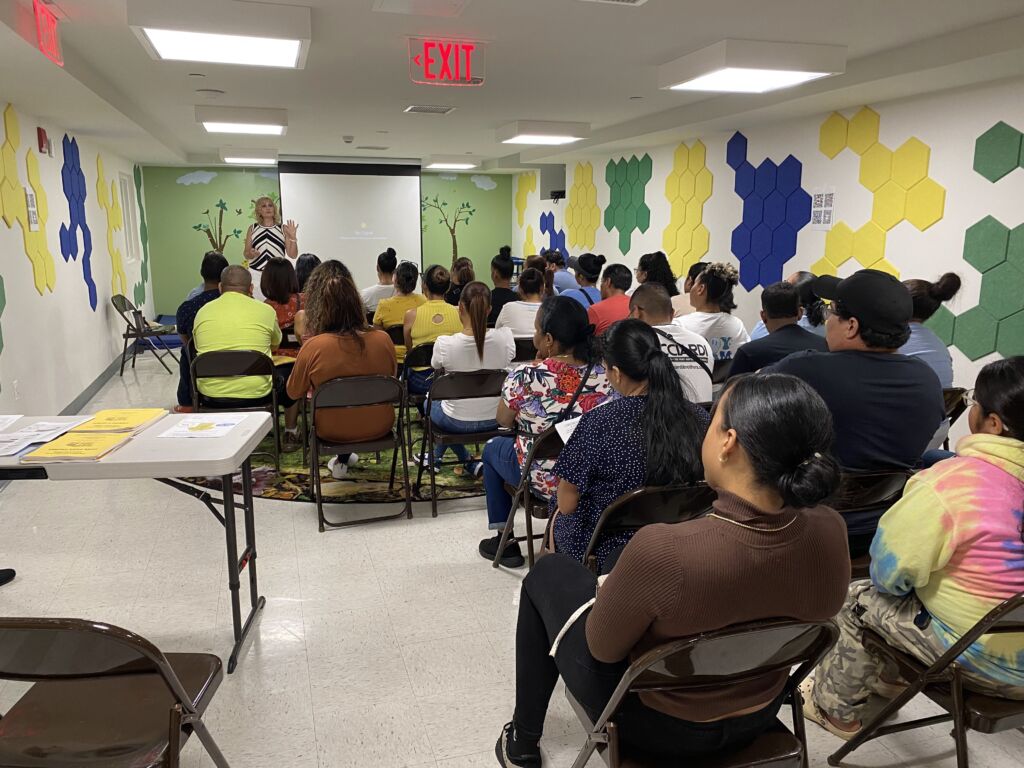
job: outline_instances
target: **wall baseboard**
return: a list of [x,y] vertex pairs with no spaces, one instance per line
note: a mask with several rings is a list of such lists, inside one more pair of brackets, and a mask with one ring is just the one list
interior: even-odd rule
[[119,354],[98,377],[58,414],[62,416],[73,415],[77,415],[81,410],[118,371],[120,367],[121,357]]

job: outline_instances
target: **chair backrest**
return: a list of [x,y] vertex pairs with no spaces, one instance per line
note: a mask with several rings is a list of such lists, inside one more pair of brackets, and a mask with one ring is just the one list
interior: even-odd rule
[[121,294],[117,294],[111,297],[111,302],[115,309],[128,326],[139,333],[145,330],[146,326],[145,320],[142,314],[127,297]]
[[315,413],[318,409],[362,407],[374,405],[401,405],[405,391],[397,378],[379,375],[349,377],[335,378],[322,383],[314,391],[312,401],[315,422]]
[[427,368],[431,367],[431,363],[434,344],[432,342],[418,345],[417,345],[407,352],[405,359],[405,366],[408,368]]
[[537,435],[534,439],[530,450],[524,460],[523,467],[530,467],[536,461],[557,459],[564,445],[562,438],[556,428],[552,426]]
[[718,384],[724,383],[729,377],[734,360],[730,359],[719,360],[715,360],[712,375],[712,384]]
[[645,487],[627,493],[621,496],[605,509],[598,521],[583,559],[587,563],[601,537],[625,531],[635,531],[647,525],[658,523],[677,523],[698,517],[708,511],[716,496],[716,492],[704,483],[685,486]]
[[[201,378],[231,378],[247,376],[268,376],[272,378],[275,372],[273,360],[263,353],[253,350],[221,350],[194,354],[190,359],[190,378],[194,407],[200,407],[198,383]],[[269,395],[274,391],[271,384]]]
[[393,325],[384,329],[387,334],[395,346],[404,346],[405,342],[404,333],[404,325]]
[[911,473],[905,470],[842,473],[840,485],[836,492],[823,503],[842,513],[852,513],[877,509],[894,504],[901,496]]
[[431,403],[445,400],[457,400],[487,397],[499,397],[508,374],[506,370],[478,370],[480,371],[444,373],[435,377],[430,387],[430,399]]
[[981,630],[979,634],[1024,633],[1024,591],[1007,599],[994,608],[975,626]]
[[967,406],[963,399],[966,389],[955,386],[954,388],[943,389],[944,408],[946,417],[952,426],[963,413],[967,410]]
[[535,360],[537,355],[537,350],[532,338],[527,338],[517,337],[515,340],[515,355],[512,362],[527,362]]

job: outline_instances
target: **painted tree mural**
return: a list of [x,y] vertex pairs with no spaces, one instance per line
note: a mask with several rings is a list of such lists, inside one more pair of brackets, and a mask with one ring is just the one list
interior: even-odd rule
[[421,211],[425,212],[432,209],[437,211],[440,216],[438,223],[445,226],[449,231],[452,241],[452,263],[458,258],[458,245],[456,231],[459,224],[463,223],[468,227],[470,218],[476,213],[476,209],[468,202],[463,202],[456,208],[450,208],[447,201],[440,200],[436,194],[432,199],[425,195],[421,201]]
[[[240,238],[243,230],[236,228],[229,232],[224,232],[224,216],[227,211],[227,203],[220,198],[213,208],[217,210],[216,214],[211,214],[211,209],[207,209],[202,212],[207,218],[207,222],[203,222],[193,225],[194,230],[205,233],[209,240],[213,250],[223,253],[227,241],[232,238]],[[241,216],[242,209],[234,209],[235,216]]]

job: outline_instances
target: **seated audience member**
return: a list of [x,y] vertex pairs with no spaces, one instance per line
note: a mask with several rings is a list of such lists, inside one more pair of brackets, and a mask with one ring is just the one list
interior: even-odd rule
[[[838,470],[828,452],[833,434],[826,404],[806,385],[792,377],[758,374],[729,381],[702,446],[707,482],[719,493],[711,514],[675,525],[652,525],[642,528],[626,546],[602,586],[585,567],[558,553],[540,559],[523,581],[516,634],[516,711],[495,745],[498,763],[507,766],[540,766],[539,744],[549,700],[559,677],[594,720],[601,713],[629,663],[660,644],[741,623],[783,617],[801,621],[825,621],[836,615],[847,592],[850,567],[842,518],[821,503],[837,486]],[[678,758],[721,753],[742,747],[776,723],[789,670],[780,670],[752,680],[687,692],[651,692],[629,697],[616,719],[622,741],[662,758],[660,764],[686,764]]]
[[[559,421],[578,417],[604,402],[612,392],[603,366],[597,358],[593,342],[593,329],[582,306],[571,298],[561,296],[546,298],[534,317],[534,343],[538,351],[538,360],[518,366],[508,375],[497,412],[497,421],[501,426],[516,429],[516,437],[496,437],[489,441],[483,451],[484,478],[489,528],[498,534],[480,542],[479,553],[487,559],[493,560],[510,511],[511,497],[503,485],[520,483],[523,463],[533,446],[534,438]],[[530,480],[531,489],[538,496],[549,500],[554,497],[558,481],[552,474],[554,460],[539,460],[532,466]],[[500,562],[507,567],[520,567],[524,562],[518,543],[510,538]]]
[[306,284],[312,272],[321,262],[317,255],[310,253],[303,253],[296,259],[295,269],[300,295],[304,293]]
[[696,262],[689,267],[685,276],[676,281],[679,292],[672,300],[675,317],[694,311],[690,304],[689,296],[696,278],[706,267],[708,263],[702,262]]
[[[412,262],[403,261],[394,270],[394,280],[395,296],[381,299],[373,316],[373,326],[386,330],[391,327],[404,325],[406,314],[422,305],[426,300],[422,294],[414,293],[419,277],[418,267]],[[407,349],[405,345],[395,346],[398,364],[403,363]]]
[[295,269],[289,259],[281,257],[272,257],[265,264],[261,274],[260,287],[265,303],[274,309],[283,337],[281,346],[276,353],[280,355],[294,358],[298,351],[298,342],[289,343],[288,337],[289,333],[294,334],[295,317],[302,307]]
[[[451,373],[506,369],[515,355],[515,342],[510,329],[488,329],[485,323],[490,310],[490,291],[484,283],[473,281],[462,288],[458,310],[461,326],[460,332],[438,338],[435,342],[431,365],[435,370]],[[471,433],[497,429],[496,416],[498,397],[482,397],[462,400],[445,400],[430,409],[431,421],[446,433]],[[450,448],[471,474],[479,476],[482,471],[482,463],[471,460],[464,445],[437,446],[434,457],[435,464],[441,461],[446,447]]]
[[[827,307],[813,292],[812,284],[815,278],[813,273],[806,271],[798,271],[787,277],[785,282],[795,286],[798,290],[802,313],[797,325],[824,338],[825,332],[825,322],[828,312]],[[750,333],[751,342],[767,336],[769,332],[763,320],[759,320]]]
[[461,293],[464,286],[476,279],[473,263],[469,258],[462,257],[454,260],[450,274],[450,283],[449,288],[445,295],[444,300],[454,307],[458,306]]
[[809,350],[828,352],[828,347],[824,338],[801,327],[799,321],[803,315],[799,290],[795,285],[785,281],[766,286],[761,294],[761,320],[770,335],[749,342],[738,349],[734,355],[730,376],[755,371],[779,361],[794,352]]
[[[524,263],[524,270],[526,269],[533,268],[543,272],[547,270],[547,263],[545,255],[535,255],[526,256]],[[548,253],[546,250],[542,253]]]
[[[187,301],[195,298],[206,291],[206,282],[205,280],[190,290],[186,297],[185,301]],[[212,250],[205,253],[203,257],[213,254],[219,254],[219,251]]]
[[[667,355],[662,352],[658,334],[642,321],[627,319],[614,324],[604,338],[604,360],[608,378],[619,397],[583,415],[552,470],[559,481],[556,497],[550,505],[556,550],[581,562],[601,513],[620,496],[643,486],[688,484],[702,479],[700,445],[710,420],[705,409],[687,400],[681,388],[680,379]],[[603,537],[594,551],[599,567],[610,552],[630,539],[629,534],[623,533]]]
[[680,293],[674,276],[666,256],[662,251],[644,254],[639,260],[635,273],[638,286],[649,282],[662,285],[671,298],[675,297]]
[[491,266],[491,277],[494,287],[491,291],[491,310],[486,321],[490,327],[494,327],[503,307],[508,303],[517,301],[519,297],[510,287],[515,268],[511,253],[511,248],[503,245],[497,256],[492,259]]
[[397,254],[393,248],[388,247],[385,252],[378,254],[376,268],[378,283],[362,290],[360,295],[367,313],[371,313],[376,310],[381,300],[395,296],[394,275],[397,263]]
[[[524,269],[535,268],[544,275],[542,299],[551,296],[558,295],[559,291],[555,287],[555,273],[548,262],[548,253],[558,254],[558,257],[564,259],[559,251],[555,250],[550,251],[542,249],[540,255],[535,255],[527,257],[524,262]],[[577,285],[573,277],[573,288]]]
[[[422,274],[422,289],[425,301],[417,307],[406,311],[404,319],[404,333],[407,349],[411,351],[415,346],[434,342],[441,336],[457,333],[462,330],[462,322],[457,308],[446,302],[445,296],[450,286],[451,276],[447,269],[439,265],[432,265]],[[433,376],[433,368],[416,368],[406,372],[407,384],[410,392],[418,394],[428,393]]]
[[[309,278],[307,296],[307,316],[310,338],[300,349],[287,384],[288,396],[299,401],[309,391],[334,378],[377,375],[396,376],[395,348],[387,333],[367,327],[363,302],[349,273],[339,261],[329,260],[316,268]],[[325,411],[317,418],[316,429],[320,438],[338,443],[371,440],[387,436],[393,428],[395,413],[391,405]],[[358,462],[358,453],[332,457],[327,466],[333,478],[340,479]]]
[[[818,277],[814,284],[815,294],[832,302],[825,335],[830,352],[805,351],[792,354],[767,370],[798,376],[820,393],[833,415],[836,433],[835,455],[845,471],[907,470],[915,467],[944,416],[943,396],[937,377],[923,362],[897,353],[908,337],[913,304],[906,288],[892,275],[876,270],[862,270],[843,280],[830,276]],[[866,554],[882,510],[846,515],[852,558]]]
[[632,276],[629,268],[621,264],[612,264],[604,269],[600,284],[600,291],[602,300],[588,309],[588,316],[590,321],[595,327],[595,333],[600,337],[614,322],[627,318],[629,314],[629,298],[627,292],[632,284]]
[[519,296],[518,300],[506,303],[499,314],[495,323],[495,328],[509,328],[515,337],[530,337],[534,335],[535,323],[535,318],[543,300],[544,284],[544,274],[536,269],[530,267],[521,273],[518,283]]
[[689,300],[694,312],[680,316],[675,321],[680,326],[701,336],[711,343],[715,360],[728,360],[733,358],[737,349],[750,340],[741,320],[730,313],[736,306],[732,293],[738,282],[738,274],[735,267],[721,263],[710,263],[697,276],[689,294]]
[[[222,273],[220,281],[220,297],[204,305],[194,317],[193,338],[197,354],[227,350],[253,350],[271,357],[281,343],[282,335],[274,310],[266,304],[252,298],[253,287],[250,270],[238,265],[229,265]],[[272,382],[269,376],[243,376],[227,378],[203,378],[198,381],[198,389],[204,404],[218,409],[247,408],[262,404],[270,400],[272,387],[276,390],[278,402],[286,411],[285,450],[292,451],[302,446],[297,427],[297,404],[285,391],[285,379],[279,374]]]
[[601,292],[596,286],[603,267],[607,260],[605,256],[586,253],[575,259],[575,276],[577,287],[560,291],[558,295],[565,295],[577,301],[587,309],[601,300]]
[[947,346],[930,328],[923,324],[931,318],[944,302],[951,300],[959,291],[961,284],[959,276],[954,273],[945,273],[934,283],[919,279],[907,280],[902,283],[910,292],[913,304],[912,317],[910,324],[910,338],[899,350],[900,354],[917,358],[928,365],[936,374],[943,388],[953,388],[953,376],[952,359]]
[[187,299],[178,307],[176,315],[176,328],[182,343],[181,353],[179,359],[179,381],[177,389],[177,403],[176,412],[189,412],[193,406],[191,390],[189,344],[192,337],[194,321],[197,313],[202,307],[220,296],[220,280],[222,272],[228,265],[226,258],[217,251],[209,251],[204,256],[200,270],[203,281],[203,290],[198,294]]
[[565,291],[572,290],[579,286],[573,274],[568,270],[565,257],[558,249],[552,249],[545,252],[545,257],[548,271],[552,273],[554,291],[559,294]]
[[672,322],[672,306],[668,294],[662,285],[651,281],[638,287],[630,300],[630,317],[641,320],[651,326],[658,335],[662,350],[670,359],[682,382],[684,394],[692,403],[710,403],[712,399],[712,375],[713,363],[710,346],[705,339]]
[[[900,690],[885,678],[882,663],[865,650],[861,642],[865,628],[881,635],[889,644],[929,665],[941,656],[998,603],[1024,590],[1021,502],[1024,483],[1024,356],[989,363],[979,372],[969,416],[971,434],[957,443],[957,455],[915,475],[908,483],[903,497],[881,517],[871,548],[871,581],[855,582],[837,619],[841,637],[805,687],[804,715],[846,740],[857,732],[871,692],[890,698]],[[1020,634],[987,634],[957,659],[971,689],[1001,697],[1024,699],[1024,637]]]

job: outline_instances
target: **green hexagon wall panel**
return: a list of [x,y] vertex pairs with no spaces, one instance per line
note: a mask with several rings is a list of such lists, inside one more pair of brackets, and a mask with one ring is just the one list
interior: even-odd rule
[[1024,137],[1020,131],[1004,122],[1001,121],[989,129],[978,138],[975,145],[974,170],[993,183],[999,180],[1020,166],[1022,158],[1022,144],[1024,144]]
[[606,181],[610,188],[609,204],[604,213],[604,225],[607,231],[618,230],[619,249],[623,255],[627,254],[631,247],[631,234],[635,229],[645,233],[650,225],[650,210],[645,201],[645,187],[652,177],[653,163],[648,153],[639,159],[634,154],[628,161],[622,157],[618,161],[610,160],[606,167]]

